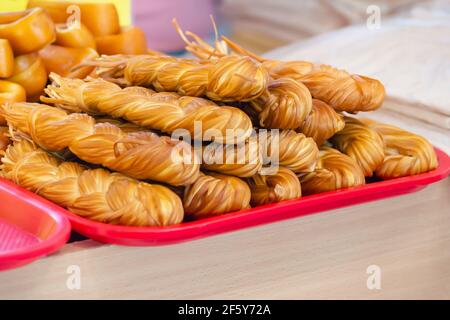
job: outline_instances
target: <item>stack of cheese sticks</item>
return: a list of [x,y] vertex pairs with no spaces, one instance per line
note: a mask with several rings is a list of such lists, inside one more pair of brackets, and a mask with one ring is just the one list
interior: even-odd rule
[[[303,61],[279,61],[263,59],[245,50],[226,38],[211,46],[192,33],[184,33],[177,27],[187,47],[198,59],[181,59],[159,54],[102,56],[87,64],[96,68],[96,76],[83,79],[66,78],[53,73],[40,103],[14,103],[1,106],[0,113],[10,128],[0,128],[0,144],[2,176],[86,218],[107,223],[137,226],[162,226],[181,223],[187,219],[199,219],[323,192],[363,185],[368,177],[389,179],[426,172],[437,167],[437,159],[433,148],[424,138],[395,127],[353,117],[354,113],[375,110],[381,106],[385,95],[384,87],[379,81],[326,66]],[[68,150],[75,162],[67,161]]]

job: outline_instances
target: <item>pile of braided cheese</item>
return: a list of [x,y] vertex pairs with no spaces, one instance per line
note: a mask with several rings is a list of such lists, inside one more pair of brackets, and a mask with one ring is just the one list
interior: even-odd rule
[[[391,179],[430,171],[439,165],[433,147],[422,137],[398,128],[369,120],[356,118],[353,114],[378,109],[384,100],[385,92],[383,85],[377,80],[305,61],[281,61],[264,59],[240,47],[225,37],[215,49],[191,33],[181,33],[187,48],[197,59],[176,58],[160,54],[103,56],[87,63],[97,69],[86,79],[70,79],[53,73],[40,103],[19,102],[0,106],[0,114],[6,121],[8,127],[0,127],[1,176],[50,200],[85,218],[106,223],[134,226],[164,226],[182,223],[187,220],[205,218],[318,193],[364,185],[367,178]],[[185,132],[193,138],[189,141],[173,138],[178,132]],[[276,163],[270,163],[270,155],[276,154]],[[212,130],[218,134],[207,135]]]

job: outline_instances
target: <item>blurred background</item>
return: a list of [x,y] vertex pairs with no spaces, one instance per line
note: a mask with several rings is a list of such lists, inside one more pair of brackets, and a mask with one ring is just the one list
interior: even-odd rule
[[212,28],[209,15],[213,14],[219,25],[222,32],[238,43],[255,52],[262,53],[283,45],[348,26],[359,24],[365,24],[375,5],[379,8],[381,19],[409,15],[414,8],[426,6],[432,6],[444,8],[445,4],[450,4],[448,0],[441,1],[429,0],[167,0],[163,1],[153,0],[132,0],[132,12],[134,23],[143,28],[147,34],[149,42],[154,49],[166,51],[175,51],[183,49],[183,43],[174,31],[171,22],[172,17],[177,17],[183,27],[204,37],[212,36]]

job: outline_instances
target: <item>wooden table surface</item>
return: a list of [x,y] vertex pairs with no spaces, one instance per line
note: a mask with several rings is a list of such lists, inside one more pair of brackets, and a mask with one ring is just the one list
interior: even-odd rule
[[[77,298],[158,299],[239,299],[344,299],[349,298],[368,299],[416,299],[420,298],[450,299],[450,179],[446,178],[416,193],[339,209],[185,243],[161,247],[124,247],[100,244],[90,240],[69,244],[56,254],[19,269],[0,273],[0,299],[16,298],[67,299]],[[381,289],[367,289],[367,268],[373,264],[380,268]],[[80,271],[80,289],[69,289],[67,283],[71,276],[68,272],[74,264]]]

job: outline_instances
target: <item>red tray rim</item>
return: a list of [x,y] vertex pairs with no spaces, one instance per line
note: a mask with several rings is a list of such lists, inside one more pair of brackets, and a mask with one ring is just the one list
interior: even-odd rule
[[[257,225],[273,222],[317,212],[328,210],[334,208],[325,208],[304,213],[288,214],[279,213],[277,218],[273,212],[296,207],[300,209],[310,209],[317,204],[323,205],[332,200],[340,200],[345,201],[355,197],[369,198],[358,202],[363,202],[391,196],[387,195],[378,197],[374,196],[388,189],[397,190],[408,188],[420,188],[447,177],[450,173],[450,158],[445,152],[435,148],[440,165],[435,169],[426,173],[411,176],[376,182],[357,187],[333,191],[307,196],[301,198],[239,211],[194,221],[186,222],[176,225],[161,227],[137,227],[113,225],[92,221],[76,215],[57,205],[5,179],[0,179],[0,190],[4,190],[6,185],[10,192],[14,192],[18,197],[31,202],[37,206],[45,208],[54,216],[63,216],[68,218],[72,225],[73,230],[99,241],[110,243],[130,245],[163,245],[201,238],[229,231],[241,229]],[[132,244],[126,244],[128,238]],[[142,239],[146,244],[139,243]]]
[[8,193],[23,201],[30,203],[33,206],[41,210],[55,221],[56,227],[52,235],[48,238],[37,243],[15,250],[0,252],[0,271],[29,263],[43,256],[53,253],[63,246],[69,240],[71,229],[71,224],[69,219],[65,213],[61,212],[61,208],[64,212],[66,210],[24,189],[5,179],[1,178],[0,181],[0,192]]

